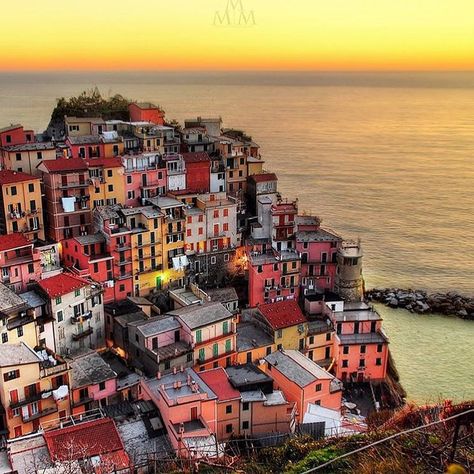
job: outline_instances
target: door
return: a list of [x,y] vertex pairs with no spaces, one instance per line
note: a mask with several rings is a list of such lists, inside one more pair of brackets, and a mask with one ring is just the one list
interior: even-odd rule
[[177,329],[174,333],[174,338],[175,342],[179,342],[180,340],[180,331],[178,330]]

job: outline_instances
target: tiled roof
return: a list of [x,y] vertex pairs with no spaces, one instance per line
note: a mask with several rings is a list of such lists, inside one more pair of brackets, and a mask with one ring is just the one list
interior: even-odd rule
[[33,363],[38,363],[42,360],[35,353],[34,351],[22,342],[17,344],[2,344],[0,352],[0,367],[6,367],[26,364]]
[[72,171],[87,170],[87,165],[83,159],[78,158],[74,158],[68,159],[61,158],[56,160],[44,160],[38,167],[44,167],[47,171],[51,172]]
[[211,389],[217,396],[219,401],[223,401],[235,399],[240,399],[240,392],[233,387],[230,383],[229,378],[225,370],[221,367],[209,370],[198,373],[201,378]]
[[16,145],[4,146],[3,149],[9,152],[34,151],[38,151],[54,149],[56,148],[56,145],[51,142],[35,142],[31,143],[19,144]]
[[60,429],[49,431],[44,433],[44,437],[46,441],[49,453],[53,461],[60,461],[77,460],[97,456],[101,456],[102,460],[112,460],[116,468],[126,468],[129,464],[129,459],[127,454],[125,453],[122,441],[113,420],[108,418],[96,420]]
[[262,174],[257,174],[249,176],[249,179],[251,179],[256,182],[277,181],[278,179],[275,173],[264,173]]
[[119,167],[123,167],[123,164],[121,159],[116,157],[112,158],[97,158],[86,160],[87,165],[90,167],[102,167],[106,168]]
[[186,163],[206,162],[210,162],[210,158],[207,152],[184,152],[186,153],[182,153],[183,158]]
[[100,144],[101,142],[101,136],[99,135],[82,135],[80,136],[70,136],[69,135],[68,140],[71,145],[93,144]]
[[0,235],[0,252],[11,250],[27,246],[33,244],[28,241],[24,234],[18,233],[14,233],[12,234],[4,235]]
[[90,283],[83,279],[67,273],[63,273],[41,280],[38,282],[40,286],[48,295],[51,298],[57,297],[66,294],[90,284]]
[[23,172],[10,170],[0,170],[0,184],[11,184],[26,181],[37,180],[40,179],[36,177]]
[[232,318],[234,316],[219,302],[208,302],[201,305],[194,305],[171,311],[170,313],[177,316],[192,330],[224,320]]
[[293,300],[285,300],[283,301],[260,305],[258,307],[259,312],[263,315],[272,328],[276,330],[304,323],[307,321],[297,302]]
[[80,355],[72,360],[70,364],[72,371],[72,388],[75,389],[98,384],[117,377],[117,375],[102,357],[97,352],[92,351],[81,355]]

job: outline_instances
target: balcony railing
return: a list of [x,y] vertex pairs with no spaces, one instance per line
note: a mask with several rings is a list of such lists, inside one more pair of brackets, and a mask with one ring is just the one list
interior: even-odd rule
[[93,328],[91,327],[90,327],[80,332],[73,334],[72,338],[74,341],[78,341],[86,337],[90,336],[93,332]]
[[71,318],[71,322],[72,324],[81,323],[85,321],[90,320],[92,317],[92,311],[87,311],[87,312],[81,315],[73,316]]
[[43,409],[35,414],[24,416],[22,415],[23,422],[29,422],[57,412],[59,407],[55,406],[51,406],[53,407],[48,407]]
[[132,277],[132,273],[130,272],[126,272],[128,273],[120,274],[116,277],[116,278],[121,281],[122,280],[128,279]]
[[44,393],[51,392],[51,390],[46,390],[44,391],[39,391],[22,398],[15,402],[11,402],[9,407],[13,409],[41,400]]
[[71,181],[69,183],[69,181],[66,183],[61,183],[59,186],[60,189],[77,188],[85,188],[89,186],[89,183],[87,182]]

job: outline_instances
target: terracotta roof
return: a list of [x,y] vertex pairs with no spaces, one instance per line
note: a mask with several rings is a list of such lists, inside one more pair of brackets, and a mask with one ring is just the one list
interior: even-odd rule
[[262,314],[274,330],[276,330],[307,322],[307,320],[296,301],[292,300],[285,300],[283,301],[260,305],[258,307],[259,312]]
[[229,378],[225,370],[221,367],[205,371],[199,373],[199,377],[206,383],[217,396],[219,401],[223,401],[235,399],[240,399],[241,396],[239,391],[234,388],[230,383]]
[[87,165],[90,167],[100,167],[109,168],[118,167],[122,167],[124,166],[122,162],[121,158],[115,157],[113,158],[98,158],[86,160]]
[[50,456],[53,461],[60,461],[77,460],[96,456],[100,456],[104,465],[109,462],[112,461],[116,468],[127,468],[130,462],[119,434],[113,420],[109,418],[101,419],[82,423],[68,427],[45,432],[44,436]]
[[87,165],[83,159],[78,158],[74,158],[68,159],[61,158],[56,160],[44,160],[38,167],[45,166],[46,170],[53,173],[55,172],[68,171],[87,170]]
[[15,130],[23,127],[22,126],[21,124],[12,124],[9,126],[5,126],[7,127],[0,128],[0,133]]
[[278,179],[275,173],[265,173],[261,174],[257,174],[249,176],[249,180],[250,178],[256,182],[277,181]]
[[68,273],[63,273],[41,280],[38,282],[40,286],[47,294],[51,298],[57,297],[66,294],[90,284],[89,282],[83,279]]
[[7,235],[0,235],[0,251],[5,251],[27,246],[33,244],[27,240],[24,234],[20,233],[14,233]]
[[10,170],[0,170],[0,184],[8,184],[26,181],[39,180],[39,178],[28,174],[23,172]]
[[183,158],[186,163],[206,162],[210,162],[210,158],[207,152],[184,152],[186,153],[182,153]]

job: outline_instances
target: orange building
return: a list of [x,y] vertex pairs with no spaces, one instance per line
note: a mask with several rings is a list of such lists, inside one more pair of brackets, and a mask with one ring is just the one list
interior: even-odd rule
[[160,107],[153,104],[149,102],[142,102],[140,103],[133,103],[129,104],[129,110],[130,118],[132,122],[151,122],[158,125],[163,125],[165,113]]

